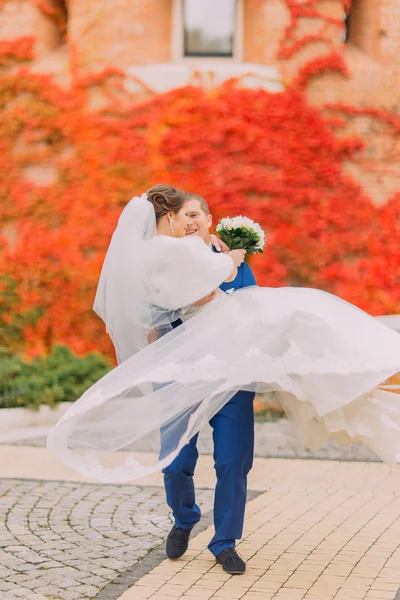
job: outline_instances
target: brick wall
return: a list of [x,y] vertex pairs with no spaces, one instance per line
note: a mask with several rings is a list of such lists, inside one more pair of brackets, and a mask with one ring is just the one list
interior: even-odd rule
[[[277,67],[285,79],[291,79],[308,59],[332,52],[332,48],[344,55],[350,74],[348,79],[336,74],[328,74],[312,81],[308,89],[309,100],[318,106],[327,102],[342,102],[356,106],[370,106],[398,110],[400,103],[400,0],[353,0],[350,42],[344,44],[336,26],[330,26],[326,32],[330,43],[316,42],[308,45],[288,60],[282,61],[275,58],[289,20],[289,14],[285,0],[243,0],[243,62]],[[81,67],[86,70],[97,71],[110,64],[124,69],[129,66],[171,62],[173,58],[173,0],[68,0],[69,13],[68,28],[69,39],[77,48]],[[61,53],[62,39],[55,23],[40,12],[31,0],[7,0],[0,12],[0,39],[10,39],[23,35],[36,35],[38,40],[36,47],[38,62],[57,72],[57,60],[65,66],[67,47]],[[390,175],[390,168],[384,177],[362,171],[352,164],[346,167],[367,189],[377,202],[385,199],[398,189],[398,180]],[[370,160],[381,161],[390,140],[383,129],[379,130],[365,119],[355,119],[352,127],[355,132],[367,133]],[[339,0],[320,0],[317,7],[328,16],[341,17],[344,10]],[[316,32],[321,24],[315,19],[303,19],[299,34]],[[55,3],[59,0],[47,0]]]
[[53,22],[40,11],[33,2],[26,0],[9,0],[0,11],[0,39],[10,40],[22,36],[35,36],[37,40],[35,50],[37,58],[40,59],[53,51],[59,46],[60,40],[59,32]]
[[[68,34],[71,41],[77,45],[82,66],[90,70],[99,70],[105,65],[114,65],[123,68],[133,65],[144,65],[172,61],[173,20],[172,16],[174,0],[69,0]],[[310,93],[315,102],[341,98],[354,102],[368,99],[390,108],[397,103],[400,80],[400,2],[396,0],[353,0],[351,28],[351,43],[343,44],[336,28],[332,26],[327,35],[336,48],[345,55],[351,74],[350,82],[334,75],[325,77],[312,86]],[[330,51],[326,44],[320,43],[311,44],[284,63],[275,58],[290,17],[284,0],[243,0],[243,62],[276,66],[283,69],[287,77],[292,77],[306,60]],[[38,39],[36,49],[39,59],[51,53],[61,45],[60,35],[53,21],[39,11],[32,0],[7,0],[0,12],[0,39],[10,39],[22,35],[35,35]],[[324,14],[339,17],[343,11],[339,0],[320,0],[318,6]],[[316,19],[303,20],[301,33],[314,33],[320,25]],[[46,0],[55,4],[58,0]]]
[[171,42],[172,0],[114,0],[110,1],[88,0],[70,0],[69,5],[70,18],[69,23],[69,36],[79,49],[78,54],[83,66],[96,71],[104,65],[113,65],[120,68],[125,68],[133,64],[150,64],[170,61],[172,55]]
[[243,27],[243,58],[245,62],[272,65],[276,63],[276,57],[284,29],[289,22],[289,15],[283,0],[272,0],[261,2],[258,0],[245,0],[243,7],[244,18]]

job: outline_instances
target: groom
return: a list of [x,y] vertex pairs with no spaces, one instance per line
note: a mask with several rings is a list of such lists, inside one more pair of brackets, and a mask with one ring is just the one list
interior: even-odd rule
[[[254,450],[254,415],[253,408],[254,392],[239,391],[231,399],[210,421],[213,433],[215,470],[217,479],[214,503],[214,518],[215,534],[208,547],[226,572],[230,574],[241,574],[245,572],[245,564],[235,549],[235,542],[242,536],[247,490],[247,476],[252,466]],[[177,559],[185,553],[188,547],[190,532],[201,516],[200,508],[195,501],[195,491],[193,477],[198,456],[197,443],[197,433],[168,467],[163,470],[167,502],[173,513],[175,524],[167,537],[166,550],[167,556],[172,559]],[[192,224],[186,235],[198,235],[215,251],[211,244],[210,233],[212,218],[207,204],[202,197],[189,193],[187,197],[188,201],[188,214],[191,218]],[[234,281],[220,285],[222,290],[237,289],[257,284],[249,266],[244,262],[239,268]],[[173,326],[178,326],[182,322],[177,322]]]

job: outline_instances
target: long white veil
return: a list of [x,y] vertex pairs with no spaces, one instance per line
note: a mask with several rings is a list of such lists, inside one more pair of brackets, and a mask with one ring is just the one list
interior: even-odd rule
[[156,235],[156,221],[154,208],[145,194],[140,197],[134,197],[126,206],[120,216],[117,227],[112,237],[104,262],[94,302],[94,310],[106,324],[106,330],[115,346],[118,362],[125,360],[147,345],[147,334],[149,330],[151,321],[149,306],[146,300],[146,280],[143,274],[143,261],[141,260],[143,241]]
[[106,324],[106,329],[115,347],[118,363],[125,361],[147,345],[149,333],[156,327],[162,327],[166,330],[171,329],[170,324],[176,317],[175,313],[150,304],[149,299],[152,295],[144,261],[145,251],[145,242],[156,235],[156,219],[153,205],[148,200],[145,193],[141,197],[133,197],[121,213],[116,229],[112,237],[104,262],[99,281],[93,309]]

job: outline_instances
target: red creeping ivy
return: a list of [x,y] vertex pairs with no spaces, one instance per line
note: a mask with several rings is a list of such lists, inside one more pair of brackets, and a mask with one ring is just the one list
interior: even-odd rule
[[[361,113],[389,128],[395,141],[399,134],[399,119],[388,112],[342,105],[316,108],[308,103],[306,92],[309,81],[331,69],[345,76],[347,72],[341,56],[330,48],[327,55],[306,63],[283,92],[273,94],[261,89],[245,89],[233,80],[211,91],[190,86],[154,96],[141,103],[126,94],[118,104],[123,74],[113,68],[92,76],[80,74],[72,47],[72,83],[69,89],[60,88],[51,77],[34,74],[25,67],[17,69],[17,63],[32,58],[33,41],[24,38],[0,45],[0,215],[0,345],[31,355],[46,353],[56,341],[64,343],[80,354],[95,349],[108,353],[113,352],[102,323],[92,312],[94,294],[106,248],[122,207],[135,194],[139,194],[159,180],[202,194],[210,203],[215,223],[221,217],[243,213],[260,222],[270,237],[264,255],[250,259],[259,283],[270,286],[287,285],[314,286],[329,290],[375,314],[400,311],[399,277],[394,267],[400,254],[400,194],[396,194],[386,205],[377,208],[358,184],[343,172],[344,161],[362,161],[364,143],[360,137],[337,135],[350,119]],[[278,56],[283,62],[315,39],[315,35],[296,40],[296,26],[299,18],[320,18],[316,2],[286,1],[292,17]],[[108,108],[95,112],[87,110],[88,93],[95,86],[102,87],[113,99]],[[32,172],[46,178],[46,186],[33,183]],[[44,10],[45,0],[35,1]]]

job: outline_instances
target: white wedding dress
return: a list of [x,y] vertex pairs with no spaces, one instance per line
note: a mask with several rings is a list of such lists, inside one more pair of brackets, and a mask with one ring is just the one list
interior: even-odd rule
[[[362,441],[388,463],[400,462],[400,396],[381,385],[400,370],[400,334],[346,302],[323,291],[303,288],[273,288],[251,287],[229,294],[219,291],[215,299],[201,309],[184,313],[190,316],[183,324],[134,354],[128,343],[119,344],[114,334],[114,342],[122,363],[89,389],[69,410],[49,435],[48,447],[68,465],[87,476],[106,482],[129,482],[169,465],[187,441],[240,389],[274,393],[287,412],[296,422],[304,444],[319,447],[330,437],[342,444]],[[142,241],[141,254],[149,292],[149,305],[160,307],[173,319],[178,317],[180,307],[186,307],[218,287],[228,276],[232,268],[231,257],[214,253],[198,237],[176,238],[158,236]],[[159,441],[159,451],[154,453],[143,452],[147,436]],[[137,445],[138,452],[115,452]],[[123,340],[130,340],[128,325]]]

